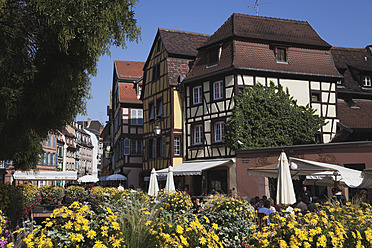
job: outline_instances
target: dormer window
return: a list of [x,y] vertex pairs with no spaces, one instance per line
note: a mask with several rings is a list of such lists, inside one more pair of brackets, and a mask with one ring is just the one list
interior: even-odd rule
[[363,76],[363,86],[366,87],[371,87],[372,85],[371,80],[371,76]]
[[221,52],[221,47],[215,47],[207,51],[207,62],[208,66],[218,65],[217,64],[219,63]]
[[276,61],[279,62],[285,62],[286,64],[287,60],[287,49],[285,48],[280,47],[276,47],[275,49],[275,53]]

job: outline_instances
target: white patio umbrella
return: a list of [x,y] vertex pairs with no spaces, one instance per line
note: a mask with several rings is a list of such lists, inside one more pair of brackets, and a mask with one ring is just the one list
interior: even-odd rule
[[164,191],[170,193],[175,192],[175,187],[173,175],[173,167],[171,166],[169,166],[168,171],[167,177],[166,184]]
[[118,174],[114,174],[109,176],[105,179],[108,181],[118,181],[127,180],[127,179],[124,175]]
[[279,158],[278,183],[277,181],[277,192],[276,201],[278,205],[291,205],[295,203],[296,201],[292,179],[291,177],[289,165],[286,154],[282,152]]
[[99,181],[99,180],[96,176],[90,175],[86,175],[81,177],[77,180],[79,184],[80,183],[85,183],[92,182],[94,183]]
[[152,196],[156,196],[158,191],[159,191],[159,188],[157,179],[157,175],[155,169],[153,168],[151,172],[149,184],[148,195]]

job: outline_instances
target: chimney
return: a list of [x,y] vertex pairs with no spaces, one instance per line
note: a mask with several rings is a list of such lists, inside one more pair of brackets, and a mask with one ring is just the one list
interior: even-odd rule
[[89,117],[88,120],[87,128],[89,128],[91,123],[91,119]]

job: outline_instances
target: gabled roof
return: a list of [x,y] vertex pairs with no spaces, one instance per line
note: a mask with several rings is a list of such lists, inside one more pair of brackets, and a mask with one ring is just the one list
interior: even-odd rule
[[304,77],[310,76],[325,77],[330,77],[336,80],[342,77],[334,65],[330,51],[295,47],[289,47],[287,53],[288,63],[278,63],[276,60],[274,50],[269,44],[259,43],[237,40],[227,41],[223,44],[219,62],[216,66],[208,66],[207,59],[207,53],[206,49],[201,49],[192,68],[186,78],[186,82],[211,75],[217,73],[228,70],[233,70],[240,69],[248,71],[262,72],[280,74],[289,74]]
[[115,60],[114,63],[115,68],[117,77],[119,80],[130,81],[135,81],[139,79],[143,76],[143,72],[142,69],[145,63],[146,62],[132,61],[123,61]]
[[142,103],[142,101],[138,99],[137,98],[137,94],[135,86],[133,83],[119,83],[119,100],[120,102],[131,103]]
[[357,80],[356,82],[356,77],[362,73],[368,72],[372,74],[372,57],[371,53],[367,49],[369,48],[352,48],[336,47],[332,47],[331,51],[336,68],[337,68],[344,77],[342,84],[343,88],[337,89],[342,92],[361,92],[371,93],[368,91],[364,91],[361,87]]
[[161,40],[164,45],[165,49],[169,54],[169,56],[174,57],[187,57],[192,58],[197,55],[197,48],[201,46],[210,36],[205,34],[191,32],[174,30],[159,28],[158,32],[160,36]]
[[234,13],[230,17],[206,42],[203,47],[212,45],[232,37],[236,39],[238,38],[254,42],[275,43],[286,45],[315,48],[328,50],[331,46],[318,35],[308,22],[302,21],[291,20],[247,15]]

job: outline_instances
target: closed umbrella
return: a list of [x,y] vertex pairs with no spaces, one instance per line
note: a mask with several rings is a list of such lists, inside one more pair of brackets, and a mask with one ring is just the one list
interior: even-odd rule
[[79,184],[80,183],[85,183],[92,182],[94,183],[99,181],[99,180],[96,176],[90,175],[86,175],[81,177],[77,180]]
[[289,165],[286,154],[282,152],[279,158],[278,183],[277,181],[277,194],[276,201],[278,205],[291,205],[295,203],[296,201],[292,179],[291,177]]
[[170,193],[176,192],[175,191],[175,187],[173,175],[173,167],[171,166],[169,166],[168,171],[167,177],[166,184],[164,191]]
[[156,196],[158,191],[159,191],[159,188],[157,179],[157,175],[154,168],[153,168],[151,172],[149,184],[148,195],[156,197],[154,196]]
[[118,181],[127,180],[127,179],[124,175],[118,174],[114,174],[109,176],[105,179],[108,181]]

